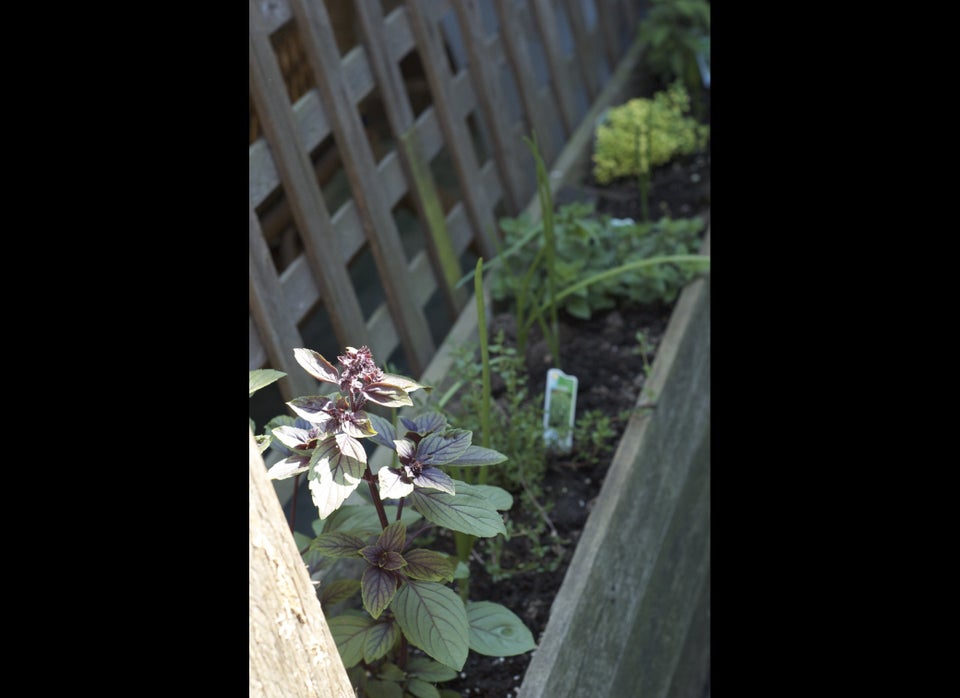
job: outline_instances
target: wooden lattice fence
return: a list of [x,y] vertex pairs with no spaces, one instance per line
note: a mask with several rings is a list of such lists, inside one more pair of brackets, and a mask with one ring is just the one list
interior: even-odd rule
[[535,132],[549,168],[633,41],[642,2],[626,0],[357,0],[249,0],[251,121],[249,153],[250,239],[250,368],[272,367],[289,374],[277,384],[284,400],[314,391],[315,383],[293,362],[293,347],[308,346],[332,357],[345,346],[369,345],[378,359],[419,377],[468,301],[469,293],[455,284],[481,257],[493,257],[498,217],[518,215],[535,194],[535,170],[525,139]]

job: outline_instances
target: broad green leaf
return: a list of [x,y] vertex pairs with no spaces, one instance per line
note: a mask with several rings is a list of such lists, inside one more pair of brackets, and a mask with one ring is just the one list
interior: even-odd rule
[[417,678],[408,680],[406,688],[408,692],[417,698],[440,698],[440,694],[437,688],[432,684]]
[[364,607],[371,616],[375,619],[379,618],[384,609],[389,605],[397,591],[397,577],[392,573],[375,566],[368,566],[363,574],[361,582],[361,596]]
[[469,629],[465,608],[459,596],[449,588],[434,582],[410,580],[395,595],[391,607],[402,631],[409,641],[437,661],[458,671],[462,669],[469,651]]
[[407,564],[403,572],[410,578],[433,582],[453,581],[456,564],[455,559],[442,553],[425,549],[412,549],[403,554]]
[[429,521],[445,528],[480,537],[492,537],[498,534],[506,535],[506,530],[503,523],[502,516],[483,494],[476,492],[466,483],[455,481],[457,494],[453,495],[438,491],[416,489],[407,498],[411,506],[419,512]]
[[366,682],[364,694],[367,698],[403,698],[404,693],[401,687],[398,683],[391,681],[385,681],[370,679]]
[[376,677],[380,679],[400,682],[405,680],[407,676],[407,672],[405,672],[393,662],[387,661],[380,665],[379,669],[377,670]]
[[348,599],[357,593],[360,589],[361,582],[356,579],[338,579],[325,584],[321,588],[319,599],[322,607],[332,606]]
[[450,689],[440,689],[440,694],[441,698],[462,698],[462,696],[457,692]]
[[426,657],[418,657],[420,656],[409,659],[407,674],[433,683],[449,681],[457,678],[458,672],[450,667],[444,665]]
[[321,381],[337,384],[339,383],[339,372],[331,363],[320,354],[315,351],[303,348],[294,348],[294,357],[299,364],[311,375]]
[[311,549],[326,556],[339,558],[346,557],[357,557],[362,549],[366,546],[366,542],[359,537],[350,533],[337,531],[329,533],[324,533],[314,539],[311,544]]
[[531,631],[526,627],[519,617],[502,605],[486,601],[467,602],[466,606],[469,628],[469,645],[472,650],[480,654],[497,657],[518,655],[536,648]]
[[256,369],[249,372],[249,395],[251,396],[257,391],[288,375],[284,372],[278,371],[271,369]]
[[506,511],[512,508],[513,504],[513,496],[507,491],[502,488],[491,485],[470,485],[469,489],[482,496],[494,507],[498,510]]
[[498,464],[507,460],[507,456],[493,449],[483,447],[475,445],[471,445],[466,451],[454,460],[446,464],[452,466],[482,466]]
[[[382,529],[378,514],[374,505],[367,503],[362,504],[349,504],[343,506],[332,514],[326,521],[318,520],[313,523],[315,532],[319,528],[326,531],[341,530],[362,536],[372,533],[379,533]],[[421,515],[408,507],[405,507],[400,520],[409,528],[422,519]],[[390,518],[395,518],[395,513],[391,513]]]
[[363,654],[366,642],[365,634],[373,624],[371,620],[363,614],[347,613],[326,620],[336,644],[345,668],[349,668],[363,661]]
[[[366,642],[364,650],[364,662],[371,663],[386,655],[396,643],[400,636],[400,629],[393,620],[374,624],[366,633]],[[390,675],[390,669],[386,667],[378,677],[391,680],[401,680],[405,677],[399,667],[393,664],[393,668],[400,673],[399,678]]]

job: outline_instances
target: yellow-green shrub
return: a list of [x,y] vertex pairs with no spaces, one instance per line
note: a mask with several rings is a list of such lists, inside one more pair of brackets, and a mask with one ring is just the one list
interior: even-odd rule
[[595,180],[603,185],[621,177],[647,175],[651,168],[664,164],[678,156],[693,153],[705,146],[709,136],[709,126],[698,124],[695,119],[686,115],[690,110],[690,97],[682,82],[677,80],[665,90],[655,93],[652,99],[636,98],[609,110],[604,120],[596,129],[596,139],[593,157]]

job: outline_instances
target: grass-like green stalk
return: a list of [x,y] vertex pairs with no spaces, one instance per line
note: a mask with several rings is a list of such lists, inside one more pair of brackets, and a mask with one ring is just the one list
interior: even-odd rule
[[[601,272],[569,286],[557,293],[552,300],[556,303],[569,295],[598,282],[613,278],[623,273],[655,265],[672,263],[681,264],[691,263],[709,265],[710,257],[705,255],[667,255],[638,260]],[[533,320],[544,313],[549,307],[551,301],[546,301],[537,309],[533,311],[526,322],[531,325]]]
[[642,166],[642,160],[640,154],[641,147],[645,148],[648,164],[650,161],[650,114],[652,110],[648,109],[646,113],[647,115],[647,126],[646,137],[642,136],[643,131],[638,124],[635,130],[634,145],[635,143],[634,153],[636,166],[638,174],[638,184],[640,195],[642,216],[644,222],[649,222],[649,210],[648,206],[649,194],[649,182],[650,176],[649,169],[645,170]]
[[[474,287],[477,311],[482,375],[482,397],[480,405],[480,445],[489,448],[491,440],[490,427],[490,407],[492,399],[489,350],[486,321],[483,282],[483,257],[477,260],[474,278]],[[466,564],[476,542],[476,536],[454,531],[458,559]],[[469,577],[458,580],[458,588],[461,598],[466,602],[469,592]],[[487,479],[487,467],[480,467],[477,477],[478,484],[485,484]]]
[[560,362],[558,332],[558,313],[555,295],[556,291],[555,270],[556,242],[553,217],[554,209],[548,174],[540,153],[535,131],[532,139],[525,139],[534,157],[536,165],[537,189],[541,207],[545,246],[544,244],[547,272],[547,302],[550,312],[550,324],[548,330],[544,334],[550,348],[553,360],[553,365],[557,368],[561,367]]

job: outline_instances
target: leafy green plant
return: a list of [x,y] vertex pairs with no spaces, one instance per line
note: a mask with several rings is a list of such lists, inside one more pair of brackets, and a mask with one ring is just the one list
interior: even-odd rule
[[[507,458],[498,451],[473,444],[470,430],[452,427],[441,413],[432,409],[393,422],[366,409],[367,403],[392,408],[414,405],[408,393],[428,388],[406,377],[383,372],[375,363],[368,347],[349,348],[338,357],[339,369],[317,352],[302,348],[294,349],[295,359],[314,379],[337,386],[330,394],[299,397],[286,404],[308,427],[280,423],[265,436],[280,443],[288,455],[271,466],[267,475],[275,479],[306,475],[321,522],[318,535],[301,549],[306,562],[318,557],[344,562],[349,575],[330,578],[319,592],[327,607],[353,603],[327,620],[345,667],[361,696],[439,696],[435,683],[453,679],[464,664],[470,651],[493,656],[517,655],[536,648],[531,632],[515,614],[500,603],[464,600],[447,585],[468,572],[453,556],[422,546],[423,534],[435,528],[486,538],[507,534],[501,512],[512,507],[513,497],[500,487],[458,481],[445,471],[471,469],[501,463]],[[363,442],[378,444],[394,452],[393,462],[372,473]],[[357,488],[366,482],[366,498]],[[388,517],[388,507],[395,507],[395,515]]]
[[701,65],[709,63],[710,19],[710,3],[704,0],[652,0],[651,6],[645,18],[640,22],[638,36],[645,49],[644,68],[664,86],[678,79],[682,81],[699,106],[701,86],[705,83]]
[[651,98],[636,98],[608,110],[604,118],[596,127],[593,157],[593,176],[599,184],[606,184],[618,178],[637,177],[645,220],[649,220],[647,202],[651,170],[670,161],[679,156],[691,154],[704,148],[709,137],[709,127],[686,115],[690,108],[690,97],[682,82],[676,81],[666,89],[658,92]]
[[[654,223],[640,223],[594,215],[593,205],[576,202],[561,207],[553,218],[556,231],[556,283],[561,289],[553,298],[560,308],[576,318],[589,319],[595,312],[615,307],[619,304],[647,304],[659,301],[671,302],[684,284],[693,278],[707,258],[690,254],[697,246],[704,224],[701,218],[679,219],[662,218]],[[491,275],[491,296],[498,301],[510,301],[523,294],[534,307],[546,307],[548,291],[544,271],[537,267],[542,241],[539,222],[533,223],[528,216],[500,220],[508,250],[502,257],[502,264]],[[516,269],[534,269],[523,278],[517,276]]]
[[542,484],[547,464],[543,431],[542,392],[530,390],[525,364],[515,347],[507,346],[502,329],[490,344],[487,364],[501,386],[496,403],[480,387],[484,361],[477,362],[474,347],[462,346],[455,350],[449,375],[453,383],[447,395],[456,397],[456,401],[441,398],[438,406],[452,423],[462,428],[477,430],[479,416],[485,411],[489,412],[491,441],[488,445],[507,456],[507,461],[495,469],[487,469],[489,483],[504,488],[521,502],[520,510],[538,512],[532,523],[519,529],[507,513],[508,539],[520,536],[530,537],[532,548],[530,559],[516,561],[508,568],[503,561],[503,538],[489,538],[482,541],[481,560],[493,579],[499,581],[521,571],[554,569],[559,559],[550,564],[540,556],[558,552],[551,546],[541,546],[539,542],[548,528],[556,542],[560,542],[548,514],[550,506],[545,500]]

